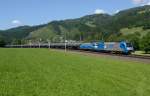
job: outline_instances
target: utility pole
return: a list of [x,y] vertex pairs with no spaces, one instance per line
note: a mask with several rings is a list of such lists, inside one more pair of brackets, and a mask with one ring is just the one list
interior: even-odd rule
[[65,32],[65,53],[67,50],[67,45],[66,42],[67,44],[66,35],[66,30]]
[[51,47],[51,43],[49,39],[47,39],[48,45],[50,50]]
[[80,42],[81,42],[83,38],[82,39],[83,35],[82,37],[82,32],[80,32]]
[[49,40],[49,50],[51,47],[51,42]]
[[30,49],[32,45],[31,40],[30,39],[29,41]]
[[41,48],[41,44],[40,43],[42,40],[40,37],[39,42],[39,48]]
[[67,50],[67,40],[65,40],[65,53]]
[[104,41],[104,32],[102,32],[102,41]]
[[81,34],[80,36],[80,40],[79,40],[81,43],[82,39]]
[[22,47],[23,49],[22,40],[20,40],[21,45],[21,49]]

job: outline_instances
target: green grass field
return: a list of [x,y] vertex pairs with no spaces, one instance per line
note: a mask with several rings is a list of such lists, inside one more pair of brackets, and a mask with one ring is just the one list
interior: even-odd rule
[[70,53],[66,53],[62,51],[57,51],[45,49],[0,49],[0,96],[150,96],[150,64],[145,64],[133,62],[127,62],[119,60],[114,60],[110,58],[87,56],[81,55],[77,53],[76,54]]

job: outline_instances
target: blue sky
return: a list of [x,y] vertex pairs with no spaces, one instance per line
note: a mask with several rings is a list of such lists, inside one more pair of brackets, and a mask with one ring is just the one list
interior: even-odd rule
[[6,29],[22,25],[36,25],[46,23],[54,20],[58,20],[67,19],[76,18],[87,15],[97,13],[106,13],[113,14],[118,10],[126,9],[129,8],[146,4],[150,4],[148,3],[150,0],[1,0],[0,3],[0,29]]

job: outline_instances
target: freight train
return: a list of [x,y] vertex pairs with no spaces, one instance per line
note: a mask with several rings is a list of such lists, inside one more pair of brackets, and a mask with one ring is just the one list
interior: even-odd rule
[[72,44],[72,42],[60,43],[51,43],[47,44],[43,43],[35,44],[37,43],[32,44],[20,45],[8,45],[5,47],[9,48],[13,48],[11,47],[16,48],[58,48],[65,49],[65,48],[77,50],[87,50],[94,51],[105,52],[118,53],[125,54],[129,54],[134,51],[134,49],[131,43],[123,41],[121,42],[106,42],[101,41],[101,42],[85,43],[77,43],[73,42]]

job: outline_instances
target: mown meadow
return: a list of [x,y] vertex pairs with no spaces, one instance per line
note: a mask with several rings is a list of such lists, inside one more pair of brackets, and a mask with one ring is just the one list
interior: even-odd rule
[[114,60],[110,58],[95,56],[82,55],[77,53],[73,53],[53,50],[45,49],[0,49],[0,96],[150,96],[150,64],[144,64],[136,62],[132,62],[121,60]]

